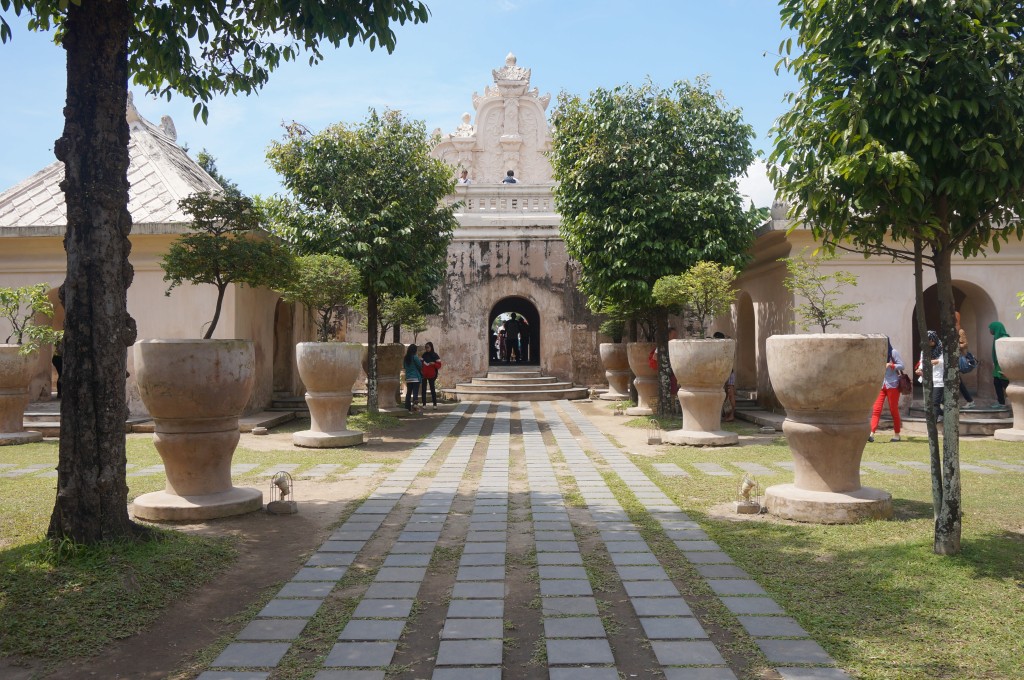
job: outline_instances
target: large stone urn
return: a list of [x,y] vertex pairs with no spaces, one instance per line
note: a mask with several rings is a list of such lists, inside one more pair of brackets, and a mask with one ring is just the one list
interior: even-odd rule
[[629,387],[629,381],[634,377],[629,368],[629,363],[627,355],[627,346],[622,343],[600,343],[599,348],[600,358],[604,368],[609,387],[608,391],[600,395],[600,399],[610,401],[630,400]]
[[637,406],[627,409],[626,414],[636,416],[648,416],[653,415],[654,411],[653,407],[657,404],[659,387],[658,382],[657,371],[651,368],[649,361],[650,354],[656,345],[652,342],[634,342],[627,344],[627,354],[629,367],[635,376],[634,383],[638,393]]
[[996,340],[996,355],[1001,369],[1006,379],[1010,381],[1006,389],[1006,396],[1011,405],[1013,416],[1013,427],[997,430],[992,435],[997,439],[1007,441],[1024,441],[1024,338],[1016,337],[1004,337]]
[[347,430],[348,411],[353,399],[352,386],[359,374],[366,349],[362,344],[334,342],[303,342],[296,345],[296,357],[299,374],[306,387],[305,400],[309,408],[311,419],[310,429],[294,433],[293,442],[296,446],[315,448],[335,448],[355,445],[363,442],[363,432]]
[[663,440],[675,444],[715,446],[732,445],[738,443],[738,434],[721,429],[721,411],[725,396],[724,385],[733,367],[736,341],[729,339],[682,339],[669,341],[670,362],[678,384],[678,397],[682,411],[682,429],[665,433]]
[[[400,395],[400,383],[406,346],[400,343],[377,344],[377,395],[379,412],[399,416],[409,414],[397,401]],[[365,353],[363,359],[363,369],[369,376],[368,357]]]
[[140,340],[133,347],[135,375],[141,398],[155,422],[154,444],[164,463],[166,478],[165,490],[141,495],[133,502],[131,510],[136,517],[149,520],[201,520],[247,513],[262,508],[262,492],[256,489],[232,487],[231,460],[239,438],[238,419],[253,389],[255,362],[253,342],[246,340]]
[[769,337],[766,344],[767,366],[774,393],[787,412],[783,427],[794,461],[794,483],[771,486],[764,492],[769,513],[793,520],[831,524],[892,517],[892,496],[883,490],[860,486],[860,462],[870,429],[870,413],[884,373],[886,338],[881,335],[838,334],[812,334],[808,335],[777,335]]
[[23,424],[25,410],[29,401],[29,386],[35,371],[38,353],[34,352],[23,354],[20,345],[0,344],[0,445],[8,445],[42,441],[42,433],[34,431],[25,431]]

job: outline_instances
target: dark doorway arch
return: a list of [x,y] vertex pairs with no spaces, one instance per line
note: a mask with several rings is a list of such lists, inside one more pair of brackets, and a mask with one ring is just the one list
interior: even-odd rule
[[524,365],[540,366],[541,336],[541,322],[539,313],[534,304],[524,297],[510,296],[498,301],[492,308],[489,314],[486,332],[489,345],[488,349],[489,365],[501,365],[506,363],[499,358],[496,346],[498,328],[513,314],[520,318],[525,318],[526,322],[525,326],[528,331],[528,336],[523,335],[523,359],[520,363]]

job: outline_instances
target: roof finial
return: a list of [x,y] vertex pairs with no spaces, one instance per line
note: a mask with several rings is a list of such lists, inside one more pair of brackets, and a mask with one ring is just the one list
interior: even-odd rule
[[505,64],[508,66],[515,66],[517,62],[516,56],[510,51],[505,59]]

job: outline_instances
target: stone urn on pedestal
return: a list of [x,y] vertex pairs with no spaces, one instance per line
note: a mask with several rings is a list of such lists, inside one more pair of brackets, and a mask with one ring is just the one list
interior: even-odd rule
[[[378,409],[380,413],[386,413],[396,416],[408,415],[408,411],[398,404],[397,397],[399,395],[401,374],[403,369],[403,361],[406,350],[406,346],[400,343],[377,344],[377,387]],[[368,358],[364,353],[363,364],[364,371],[369,375]]]
[[653,406],[657,404],[659,387],[656,369],[650,367],[649,358],[652,351],[656,346],[654,342],[633,342],[627,344],[627,354],[629,367],[635,376],[634,383],[638,393],[637,406],[627,409],[625,414],[633,416],[649,416],[654,414]]
[[1024,338],[1016,337],[1005,337],[995,340],[997,358],[1001,369],[1006,379],[1010,381],[1006,389],[1006,396],[1011,406],[1013,415],[1013,427],[997,430],[992,435],[997,439],[1007,441],[1024,441]]
[[141,495],[133,501],[130,512],[136,517],[148,520],[201,520],[247,513],[262,508],[262,492],[256,489],[232,487],[231,462],[239,437],[238,418],[248,400],[254,385],[255,365],[254,344],[247,340],[173,340],[141,340],[133,346],[135,374],[141,398],[155,422],[154,444],[164,463],[166,476],[166,490]]
[[347,430],[347,418],[353,398],[352,387],[359,373],[367,349],[362,344],[334,342],[303,342],[296,345],[296,357],[299,374],[306,387],[305,400],[309,408],[311,419],[310,429],[293,433],[293,442],[296,446],[314,448],[336,448],[362,444],[363,432]]
[[891,495],[883,490],[860,486],[860,462],[870,429],[871,407],[878,393],[884,369],[886,338],[880,335],[835,334],[812,334],[808,335],[777,335],[769,337],[766,344],[767,365],[772,386],[787,415],[783,427],[794,461],[794,483],[771,486],[765,492],[767,512],[792,520],[830,524],[856,523],[863,520],[890,518],[893,512]]
[[0,344],[0,445],[8,445],[42,441],[42,433],[33,431],[25,431],[23,426],[25,410],[29,401],[29,388],[38,357],[38,352],[21,353],[22,346],[14,344]]
[[629,363],[627,355],[627,346],[622,343],[600,343],[599,348],[600,356],[609,387],[608,391],[600,395],[600,399],[610,401],[621,401],[630,399],[629,388],[629,381],[634,377],[629,368]]
[[669,355],[672,368],[679,386],[678,396],[682,411],[682,429],[665,433],[664,438],[668,443],[701,446],[717,446],[732,445],[738,443],[738,434],[721,429],[721,411],[725,396],[724,385],[733,367],[736,341],[729,339],[681,339],[669,341]]

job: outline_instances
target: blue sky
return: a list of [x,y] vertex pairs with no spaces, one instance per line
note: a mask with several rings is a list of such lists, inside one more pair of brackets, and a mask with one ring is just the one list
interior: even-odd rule
[[[296,120],[315,130],[334,122],[362,120],[369,107],[394,107],[448,133],[455,129],[463,112],[472,112],[471,95],[492,83],[491,69],[501,66],[509,50],[516,54],[520,66],[533,69],[532,84],[555,97],[562,90],[583,95],[594,88],[641,82],[647,77],[662,85],[708,73],[713,88],[723,92],[731,106],[739,107],[756,132],[755,148],[766,152],[771,145],[766,133],[785,108],[784,95],[797,87],[791,75],[774,73],[779,43],[787,36],[780,26],[777,5],[771,0],[652,0],[628,3],[605,0],[426,0],[433,14],[428,24],[398,28],[397,49],[392,55],[358,46],[330,51],[321,65],[288,64],[272,74],[268,86],[254,97],[220,97],[211,102],[208,126],[192,119],[192,102],[183,98],[155,99],[133,86],[139,113],[157,123],[163,114],[173,117],[180,141],[194,153],[205,148],[218,159],[218,168],[249,194],[268,194],[280,190],[277,177],[264,161],[267,143],[281,137],[281,123]],[[0,71],[3,75],[5,98],[0,110],[0,129],[4,130],[0,167],[0,190],[7,188],[53,161],[53,142],[61,133],[65,88],[64,51],[53,45],[49,35],[27,32],[22,21],[6,15],[14,30],[14,40],[0,47]],[[763,178],[741,183],[759,205],[770,205],[770,188]]]

